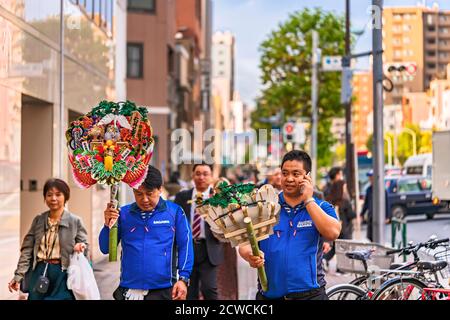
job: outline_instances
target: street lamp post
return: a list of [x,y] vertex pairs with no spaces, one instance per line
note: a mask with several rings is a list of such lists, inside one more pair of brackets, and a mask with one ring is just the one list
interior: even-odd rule
[[412,139],[413,149],[413,155],[417,155],[417,137],[416,132],[411,129],[406,127],[402,129],[404,130],[403,131],[411,135]]
[[385,136],[384,135],[384,140],[387,141],[388,149],[388,165],[392,167],[392,165],[393,159],[392,161],[393,154],[392,147],[392,143],[389,137]]
[[[355,190],[356,186],[355,179],[354,148],[352,137],[352,125],[351,127],[352,120],[351,107],[352,109],[351,99],[345,103],[345,134],[346,156],[346,169],[347,187],[349,191],[352,201],[356,201],[355,196]],[[350,18],[350,0],[346,0],[345,7],[345,57],[343,65],[344,68],[350,68],[351,54],[351,41]]]
[[311,100],[312,108],[312,119],[311,142],[311,156],[312,160],[311,177],[313,182],[316,183],[317,159],[317,148],[318,140],[317,136],[318,118],[318,112],[317,108],[318,98],[318,67],[320,59],[320,52],[318,48],[319,44],[319,34],[315,29],[312,32],[313,53],[312,80]]
[[373,240],[377,243],[384,244],[384,238],[385,202],[384,169],[383,122],[383,78],[382,33],[382,24],[383,0],[372,0],[372,32],[373,68],[373,96],[374,100],[373,107],[374,129],[373,140],[374,162],[373,205]]

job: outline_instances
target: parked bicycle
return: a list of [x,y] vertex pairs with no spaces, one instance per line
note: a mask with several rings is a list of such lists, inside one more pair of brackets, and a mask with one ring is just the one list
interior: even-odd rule
[[[345,253],[346,257],[350,259],[361,261],[364,267],[364,274],[347,284],[339,284],[328,289],[327,293],[330,299],[335,300],[346,300],[391,299],[413,297],[415,291],[421,292],[424,287],[442,287],[439,282],[437,273],[447,267],[447,261],[420,261],[418,253],[421,248],[434,249],[443,244],[449,242],[448,238],[439,240],[431,237],[427,242],[419,243],[415,245],[411,244],[404,248],[386,251],[386,255],[390,255],[398,253],[408,255],[412,254],[414,258],[412,262],[398,263],[391,264],[390,269],[380,269],[376,270],[380,275],[375,275],[373,270],[369,270],[367,262],[371,257],[374,250],[358,250]],[[409,287],[403,295],[398,295],[399,291],[402,286]],[[394,290],[397,294],[393,294]]]
[[[443,273],[443,271],[448,271],[448,261],[442,259],[437,261],[418,261],[416,265],[416,271],[409,275],[399,274],[394,278],[384,283],[375,291],[372,297],[372,300],[421,300],[424,292],[444,289],[444,279],[441,275],[441,273],[448,274],[448,272]],[[420,246],[433,250],[444,243],[448,243],[449,239],[436,240],[429,246],[421,244],[416,245],[420,250]],[[409,251],[414,250],[417,256],[418,249],[409,247],[402,249]],[[443,247],[443,251],[448,253],[449,249],[448,245]],[[394,253],[401,252],[402,248],[398,250],[393,250]]]

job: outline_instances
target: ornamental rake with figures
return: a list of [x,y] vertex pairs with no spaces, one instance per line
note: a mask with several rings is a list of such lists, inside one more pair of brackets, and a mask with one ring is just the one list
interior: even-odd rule
[[[199,212],[205,220],[210,226],[213,233],[220,241],[230,243],[232,247],[242,245],[251,244],[253,255],[259,256],[260,254],[257,242],[268,238],[273,232],[273,226],[278,223],[280,207],[277,194],[272,186],[267,184],[258,189],[256,189],[254,184],[238,184],[230,185],[223,181],[217,188],[214,196],[203,201],[199,199],[199,204],[198,208]],[[264,267],[258,268],[258,274],[263,291],[267,291],[267,280]]]
[[[82,188],[88,188],[96,183],[110,185],[110,204],[117,209],[118,205],[118,184],[121,180],[133,188],[138,188],[145,178],[148,170],[148,164],[152,155],[154,143],[150,122],[145,107],[137,107],[132,101],[118,102],[102,101],[88,113],[71,122],[66,133],[67,144],[69,152],[69,158],[72,168],[72,172],[75,182]],[[117,221],[110,221],[109,261],[117,261]]]

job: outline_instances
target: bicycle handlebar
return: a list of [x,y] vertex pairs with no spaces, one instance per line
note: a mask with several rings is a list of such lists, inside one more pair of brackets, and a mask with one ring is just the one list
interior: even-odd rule
[[397,253],[404,253],[409,254],[415,252],[417,252],[421,247],[432,248],[434,249],[437,246],[442,243],[449,242],[449,238],[445,238],[443,239],[433,240],[425,242],[420,243],[406,247],[387,251],[386,254],[389,255]]
[[448,238],[443,238],[445,239],[441,239],[433,241],[431,245],[429,246],[441,244],[442,243],[449,242],[450,239]]

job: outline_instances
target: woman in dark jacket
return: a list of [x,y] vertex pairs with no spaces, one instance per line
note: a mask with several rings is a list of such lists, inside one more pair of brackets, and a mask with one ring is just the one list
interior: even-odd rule
[[337,180],[331,184],[328,197],[328,201],[337,208],[340,220],[342,224],[341,235],[340,233],[339,239],[352,239],[353,231],[353,220],[356,216],[351,203],[350,198],[345,181],[341,180]]
[[70,196],[70,189],[65,181],[58,179],[50,179],[45,183],[43,192],[44,200],[49,210],[35,217],[29,230],[23,241],[21,248],[21,253],[17,267],[14,274],[14,278],[8,283],[9,292],[18,291],[27,273],[28,290],[22,286],[22,291],[29,291],[28,300],[73,300],[74,296],[67,286],[67,271],[70,261],[70,255],[76,252],[83,252],[87,257],[87,233],[80,218],[65,209],[65,205]]

